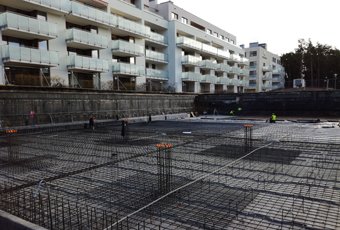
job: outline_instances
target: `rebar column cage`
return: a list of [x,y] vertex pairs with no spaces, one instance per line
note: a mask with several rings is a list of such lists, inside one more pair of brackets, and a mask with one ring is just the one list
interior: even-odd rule
[[172,175],[172,153],[173,144],[161,143],[160,144],[156,144],[157,152],[158,175],[158,182],[159,192],[161,195],[167,193],[171,191]]
[[245,124],[243,125],[244,127],[244,152],[246,153],[252,150],[253,146],[252,135],[253,130],[252,132],[253,125],[251,124]]
[[7,144],[8,146],[8,162],[9,162],[13,163],[19,159],[19,153],[17,149],[15,147],[17,140],[16,135],[17,137],[17,130],[15,129],[7,129],[9,130],[5,130]]

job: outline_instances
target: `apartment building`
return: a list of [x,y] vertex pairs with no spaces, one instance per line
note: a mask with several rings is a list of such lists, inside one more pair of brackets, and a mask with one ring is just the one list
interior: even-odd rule
[[247,84],[248,68],[248,63],[241,48],[236,46],[236,37],[177,7],[171,2],[159,4],[154,0],[16,0],[0,0],[0,41],[1,49],[0,72],[0,84],[39,86],[71,87],[108,90],[157,91],[169,88],[178,92],[210,93],[226,91],[231,92],[243,92]]
[[249,60],[249,84],[247,88],[246,87],[246,92],[260,92],[269,91],[277,89],[284,88],[285,84],[285,73],[284,68],[281,64],[280,57],[277,55],[272,53],[267,50],[267,44],[263,43],[254,42],[249,44],[249,47],[244,49],[246,53],[246,56]]

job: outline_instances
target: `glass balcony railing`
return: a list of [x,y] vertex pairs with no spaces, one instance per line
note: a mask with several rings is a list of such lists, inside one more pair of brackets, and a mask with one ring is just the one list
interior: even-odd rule
[[133,56],[140,56],[144,55],[144,47],[133,43],[122,40],[116,40],[112,41],[112,51],[115,53],[122,53],[129,54]]
[[231,71],[231,66],[230,66],[227,64],[221,64],[223,63],[219,64],[218,65],[217,71],[226,72],[227,72],[227,73]]
[[230,54],[229,51],[222,50],[207,44],[194,40],[190,38],[184,37],[178,37],[176,43],[178,46],[185,47],[192,49],[194,49],[198,51],[211,54],[212,56],[216,56],[221,57],[228,59],[230,58]]
[[231,58],[230,57],[230,55],[229,51],[218,49],[217,52],[218,56],[223,57],[227,59]]
[[151,31],[150,27],[148,27],[133,21],[127,19],[119,16],[117,16],[117,27],[122,30],[145,37],[150,37],[150,33]]
[[208,60],[203,60],[199,63],[200,67],[200,68],[209,69],[217,69],[219,68],[219,64],[212,62],[214,61]]
[[273,69],[272,72],[272,73],[277,75],[280,74],[284,74],[284,73],[283,69],[279,68],[275,68],[277,69]]
[[201,51],[202,47],[202,43],[186,37],[178,37],[176,43],[177,41],[177,45],[178,45],[191,48]]
[[267,81],[268,81],[272,80],[272,76],[264,76],[263,75],[262,80]]
[[263,72],[271,72],[272,70],[273,69],[269,66],[263,66],[262,69]]
[[68,29],[66,33],[66,41],[69,42],[75,43],[79,43],[86,46],[100,48],[106,48],[108,45],[108,38],[105,37],[100,35],[77,29],[71,28],[73,29]]
[[166,71],[151,69],[147,68],[146,71],[146,76],[149,77],[154,78],[167,80],[168,76],[167,77],[167,73]]
[[239,55],[237,54],[232,54],[231,53],[230,58],[231,61],[240,62],[241,59]]
[[234,74],[240,74],[240,69],[238,67],[234,66],[232,67],[231,68],[231,69],[229,73]]
[[150,40],[151,40],[161,43],[165,44],[166,42],[165,37],[163,35],[153,32],[150,31]]
[[46,21],[40,20],[26,16],[25,16],[10,12],[5,12],[1,14],[0,15],[0,29],[1,27],[4,35],[6,34],[6,30],[17,31],[17,32],[31,34],[33,39],[34,38],[39,38],[44,39],[53,38],[57,37],[57,29],[56,24],[51,23]]
[[212,46],[202,43],[202,51],[213,54],[217,54],[218,53],[218,49]]
[[239,86],[247,87],[249,83],[249,81],[243,80],[239,80]]
[[146,50],[146,58],[149,59],[157,61],[166,62],[167,62],[167,58],[165,54],[163,53],[158,52],[150,50]]
[[245,58],[246,57],[241,57],[240,60],[240,64],[248,65],[249,63],[249,59]]
[[108,0],[79,0],[77,1],[82,2],[89,5],[100,8],[106,8],[108,5]]
[[109,71],[108,62],[105,60],[98,59],[94,58],[81,56],[75,55],[69,55],[67,61],[68,69],[81,70],[92,72],[107,72]]
[[267,90],[271,90],[272,89],[272,85],[267,84],[263,84],[265,85],[262,85],[262,89]]
[[116,16],[101,10],[76,2],[72,1],[71,8],[71,15],[77,16],[87,20],[91,21],[96,24],[102,24],[108,26],[114,27],[117,26],[117,18]]
[[3,60],[3,62],[11,62],[18,63],[35,65],[42,66],[56,66],[59,64],[59,60],[58,53],[54,51],[50,51],[41,49],[34,49],[30,48],[13,46],[9,45],[5,45],[1,46],[1,56]]
[[203,82],[208,83],[215,84],[217,81],[217,77],[213,75],[207,74],[209,75],[202,75],[201,77],[201,81],[199,82],[205,83]]
[[142,76],[145,74],[145,70],[144,67],[135,65],[136,64],[122,63],[113,63],[112,68],[112,72],[115,73],[138,76]]
[[186,56],[182,56],[182,64],[187,65],[189,65],[198,66],[199,64],[202,60],[202,58],[200,57],[198,57],[190,55],[184,55]]
[[239,75],[246,76],[250,75],[249,74],[249,69],[239,69]]
[[71,8],[71,2],[68,0],[23,0],[23,1],[31,3],[44,7],[61,12],[65,13],[69,13]]
[[225,77],[218,77],[217,80],[216,84],[217,83],[218,84],[222,84],[226,85],[229,84],[229,79]]
[[190,72],[182,72],[182,80],[185,81],[192,81],[199,82],[201,79],[202,75],[200,73]]

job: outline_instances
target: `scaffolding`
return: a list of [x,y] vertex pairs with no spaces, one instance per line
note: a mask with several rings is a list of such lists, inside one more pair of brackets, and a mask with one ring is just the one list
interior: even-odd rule
[[[0,141],[0,209],[49,229],[305,229],[339,229],[340,217],[340,135],[330,129],[319,129],[315,126],[295,124],[256,124],[251,127],[251,134],[246,132],[243,123],[183,122],[166,121],[147,124],[129,124],[129,139],[123,139],[121,135],[121,123],[117,121],[103,124],[98,123],[95,130],[81,129],[71,126],[57,126],[42,128],[19,129],[15,132],[1,132]],[[16,160],[8,161],[10,147],[15,148]]]

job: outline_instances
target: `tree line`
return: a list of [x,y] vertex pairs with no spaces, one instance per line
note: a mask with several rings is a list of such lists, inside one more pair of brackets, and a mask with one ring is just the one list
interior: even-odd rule
[[281,58],[282,65],[284,66],[286,73],[286,87],[292,87],[293,83],[293,79],[304,78],[306,83],[306,87],[313,88],[326,88],[326,87],[339,89],[340,83],[340,52],[339,50],[328,45],[318,43],[317,42],[315,46],[310,39],[307,41],[301,38],[298,42],[298,48],[293,52],[287,53],[282,55]]

